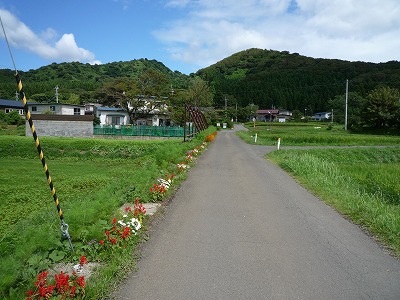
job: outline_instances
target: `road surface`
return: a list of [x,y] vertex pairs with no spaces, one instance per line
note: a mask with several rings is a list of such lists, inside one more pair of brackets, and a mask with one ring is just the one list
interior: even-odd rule
[[244,143],[231,131],[221,131],[200,158],[176,194],[156,228],[152,231],[150,240],[144,245],[141,258],[138,262],[138,271],[130,275],[120,286],[113,299],[302,299],[400,299],[400,262],[388,254],[357,226],[352,224],[296,183],[293,179],[275,165],[264,159],[263,155],[271,147],[253,146]]

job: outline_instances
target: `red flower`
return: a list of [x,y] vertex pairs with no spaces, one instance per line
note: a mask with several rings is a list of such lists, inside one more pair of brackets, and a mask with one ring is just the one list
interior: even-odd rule
[[76,294],[76,286],[72,286],[70,290],[70,298],[75,298]]
[[82,277],[78,277],[75,281],[77,284],[83,288],[84,288],[85,284],[84,276],[80,276]]
[[113,218],[112,223],[112,224],[116,224],[117,222],[117,218]]
[[69,290],[69,275],[62,272],[60,274],[56,274],[55,277],[56,282],[56,286],[58,293],[63,294],[67,291]]
[[129,206],[125,208],[125,211],[129,213],[130,212],[132,211],[131,206],[130,208]]
[[104,245],[104,240],[99,240],[99,242],[103,247]]
[[106,229],[105,234],[107,237],[110,235],[110,231],[108,230],[107,231]]
[[128,227],[124,227],[121,236],[122,239],[126,239],[130,234],[130,228]]
[[81,256],[80,261],[79,265],[80,264],[82,266],[87,263],[88,263],[87,258],[85,256]]

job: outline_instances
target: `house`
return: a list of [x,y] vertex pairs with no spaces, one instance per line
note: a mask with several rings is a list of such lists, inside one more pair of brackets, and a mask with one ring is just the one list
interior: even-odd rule
[[22,102],[14,100],[8,100],[0,99],[0,111],[4,111],[6,114],[11,112],[12,111],[17,110],[20,116],[24,117],[24,106]]
[[278,122],[282,123],[288,121],[292,118],[292,113],[291,111],[282,109],[283,110],[279,110],[279,112],[277,116],[277,118]]
[[32,115],[37,114],[45,114],[66,115],[85,115],[85,106],[81,105],[77,105],[60,103],[32,103],[28,102],[28,108],[30,112]]
[[125,109],[121,108],[110,107],[106,107],[100,106],[102,107],[97,107],[95,110],[95,114],[100,120],[100,125],[128,125],[130,122],[129,114],[128,113]]
[[279,110],[277,109],[261,109],[256,111],[256,121],[267,122],[272,122],[277,120],[277,116],[279,112]]
[[320,121],[325,120],[327,120],[331,118],[331,114],[333,113],[329,112],[318,112],[320,113],[315,113],[312,118],[314,120]]
[[282,122],[286,122],[286,121],[291,119],[292,113],[291,111],[282,109],[283,110],[277,109],[262,109],[256,111],[256,119],[257,121],[268,122],[276,122],[274,121]]

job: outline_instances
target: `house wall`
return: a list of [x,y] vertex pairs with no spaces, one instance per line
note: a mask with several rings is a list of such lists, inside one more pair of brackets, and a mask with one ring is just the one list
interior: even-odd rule
[[[77,106],[58,104],[50,104],[46,105],[40,104],[28,104],[31,114],[44,114],[48,112],[58,115],[75,115],[74,108],[79,108],[80,110],[79,115],[83,115],[85,114],[85,110],[84,106]],[[35,107],[36,109],[35,111],[31,108]]]
[[[74,137],[93,137],[93,115],[85,116],[77,116],[55,115],[31,115],[34,126],[38,136],[51,136]],[[31,130],[28,122],[26,122],[26,136],[32,136]]]

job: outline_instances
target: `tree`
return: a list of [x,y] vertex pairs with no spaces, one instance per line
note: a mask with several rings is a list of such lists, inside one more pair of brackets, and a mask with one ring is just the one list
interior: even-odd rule
[[400,94],[399,90],[383,86],[374,90],[368,94],[363,112],[362,113],[362,117],[364,125],[371,127],[377,128],[390,127],[400,127],[400,104],[399,102]]
[[187,104],[197,107],[207,107],[212,105],[213,101],[213,97],[214,95],[212,91],[206,82],[199,77],[195,77],[191,82],[188,90],[186,95],[187,97]]
[[[362,122],[361,113],[365,105],[365,99],[356,92],[350,92],[348,95],[348,128],[353,130],[358,129],[362,126]],[[328,101],[328,105],[329,109],[333,110],[333,121],[340,124],[345,124],[345,94],[338,96]]]

